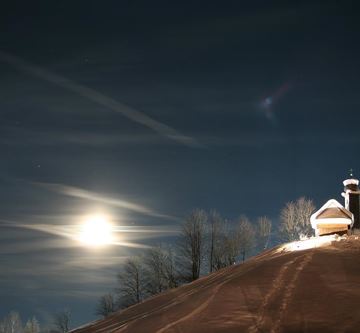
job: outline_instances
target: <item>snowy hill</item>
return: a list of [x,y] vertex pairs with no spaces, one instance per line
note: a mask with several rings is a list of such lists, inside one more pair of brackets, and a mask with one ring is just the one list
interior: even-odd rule
[[73,331],[77,333],[106,332],[156,333],[231,332],[360,332],[360,238],[356,236],[338,238],[331,236],[315,240],[292,243],[269,250],[241,264],[224,269],[189,284],[162,294],[116,314]]

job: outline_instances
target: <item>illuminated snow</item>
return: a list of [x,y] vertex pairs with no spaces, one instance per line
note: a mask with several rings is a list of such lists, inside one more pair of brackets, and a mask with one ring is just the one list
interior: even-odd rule
[[279,248],[278,252],[282,252],[284,251],[288,252],[299,251],[309,249],[322,247],[326,246],[331,245],[331,243],[335,241],[339,241],[343,239],[346,239],[347,235],[341,236],[335,234],[334,235],[330,235],[317,237],[313,237],[303,240],[293,242],[285,244]]

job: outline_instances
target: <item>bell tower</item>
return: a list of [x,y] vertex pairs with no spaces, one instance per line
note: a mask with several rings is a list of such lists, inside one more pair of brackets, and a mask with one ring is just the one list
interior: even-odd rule
[[354,216],[354,221],[353,228],[358,229],[360,229],[360,197],[359,180],[354,178],[353,172],[352,168],[350,171],[350,177],[347,179],[343,181],[344,189],[344,193],[343,191],[342,195],[345,199],[345,208],[349,210]]

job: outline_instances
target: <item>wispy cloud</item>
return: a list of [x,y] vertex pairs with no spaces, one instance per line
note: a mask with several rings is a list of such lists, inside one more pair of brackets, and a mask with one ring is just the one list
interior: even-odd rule
[[10,126],[6,127],[2,127],[2,136],[0,139],[0,144],[4,144],[13,146],[34,144],[38,146],[49,146],[70,145],[98,147],[103,150],[104,148],[122,145],[166,145],[172,142],[168,141],[164,141],[161,137],[151,134],[144,135],[134,134],[126,134],[117,132],[109,133],[109,131],[105,132],[91,133],[87,131],[62,129],[54,130],[56,129],[50,130],[36,129],[30,130],[26,128],[18,126]]
[[75,82],[62,76],[56,74],[42,68],[29,63],[20,58],[4,52],[0,50],[0,61],[4,62],[14,67],[19,70],[27,73],[68,90],[83,97],[122,115],[133,121],[151,129],[163,136],[182,144],[192,147],[202,147],[194,138],[184,135],[173,128],[148,116],[144,113],[134,109],[124,104],[93,89]]
[[[64,225],[42,224],[37,224],[21,223],[5,220],[0,220],[0,227],[14,228],[32,230],[51,235],[58,236],[66,240],[41,240],[41,242],[33,241],[23,241],[21,244],[17,243],[13,245],[6,244],[5,248],[0,248],[0,253],[4,254],[6,253],[10,254],[39,251],[46,249],[57,249],[75,247],[81,247],[83,246],[79,238],[79,225]],[[109,245],[128,247],[129,248],[145,249],[152,248],[149,245],[132,241],[115,238]],[[149,233],[150,237],[154,232],[147,229],[139,229],[138,234],[139,237],[131,237],[129,238],[141,239],[146,238],[146,233]],[[118,227],[114,227],[113,234],[119,234],[123,235],[127,233],[127,228],[122,229]],[[157,235],[164,235],[165,231]],[[135,231],[131,231],[133,234]]]
[[77,198],[103,203],[108,205],[125,209],[145,215],[149,216],[178,221],[180,219],[173,216],[160,213],[150,208],[140,204],[102,194],[77,187],[54,183],[33,182],[31,183],[40,186],[54,192],[64,195]]

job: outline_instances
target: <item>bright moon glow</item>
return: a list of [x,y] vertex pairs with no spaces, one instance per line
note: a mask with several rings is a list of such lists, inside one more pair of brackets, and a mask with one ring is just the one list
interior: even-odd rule
[[89,246],[93,246],[94,247],[107,245],[112,242],[112,226],[107,220],[104,216],[96,215],[90,217],[85,221],[81,227],[80,234],[79,238],[81,242]]

